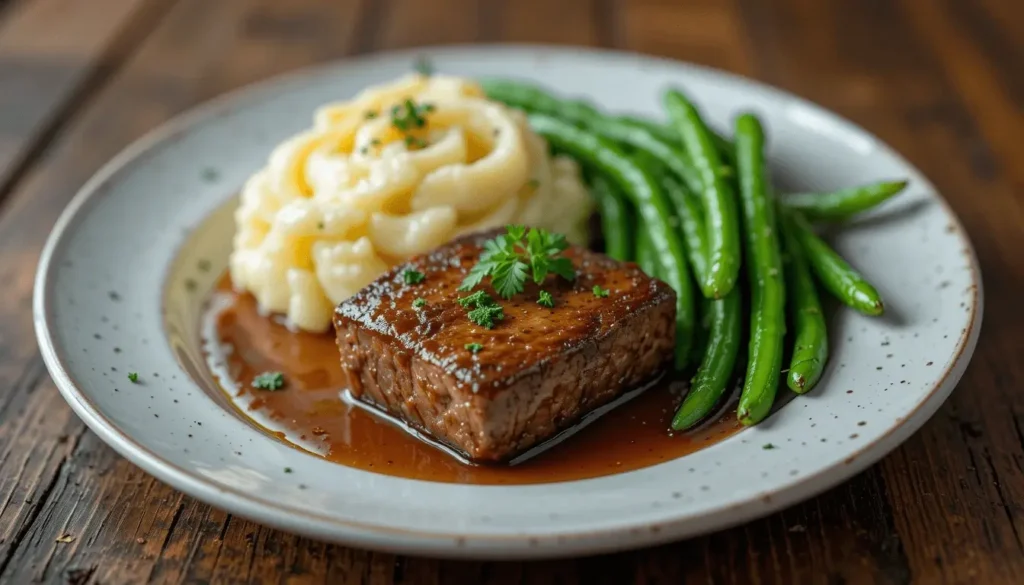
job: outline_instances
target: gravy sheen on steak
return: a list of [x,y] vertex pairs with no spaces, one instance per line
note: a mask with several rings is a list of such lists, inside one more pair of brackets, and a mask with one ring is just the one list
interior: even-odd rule
[[[576,422],[583,415],[650,379],[670,365],[674,346],[675,294],[669,286],[644,274],[639,268],[573,245],[563,253],[574,262],[578,277],[571,282],[550,274],[542,287],[528,281],[524,291],[509,300],[500,299],[487,279],[476,288],[485,290],[503,307],[505,317],[489,330],[472,322],[457,300],[469,294],[456,290],[481,253],[483,242],[503,232],[493,231],[463,236],[427,254],[398,265],[337,307],[334,318],[342,368],[353,396],[395,416],[474,461],[506,461]],[[406,284],[403,275],[409,269],[426,275],[420,284]],[[535,303],[542,288],[554,297],[554,309]],[[595,284],[611,293],[602,299],[592,293]],[[476,354],[465,347],[473,342],[483,346]],[[414,301],[421,298],[427,303],[415,308]]]

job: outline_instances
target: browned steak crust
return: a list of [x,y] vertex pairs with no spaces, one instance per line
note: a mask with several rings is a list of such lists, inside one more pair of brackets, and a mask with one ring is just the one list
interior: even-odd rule
[[[578,275],[573,283],[551,275],[543,286],[556,300],[553,310],[536,304],[539,287],[531,283],[511,300],[501,300],[487,282],[481,286],[503,305],[505,318],[490,330],[473,323],[456,300],[463,295],[456,290],[480,254],[482,243],[501,232],[467,235],[389,271],[339,306],[334,318],[342,366],[354,397],[383,409],[475,461],[506,461],[575,422],[583,415],[656,375],[670,363],[674,344],[675,294],[666,284],[645,275],[633,263],[621,263],[577,246],[564,253],[573,259]],[[410,268],[427,276],[421,284],[404,284],[403,273]],[[605,299],[593,295],[594,284],[611,291]],[[480,343],[484,348],[474,355],[465,346],[470,343]],[[420,309],[412,306],[417,297],[427,301]]]

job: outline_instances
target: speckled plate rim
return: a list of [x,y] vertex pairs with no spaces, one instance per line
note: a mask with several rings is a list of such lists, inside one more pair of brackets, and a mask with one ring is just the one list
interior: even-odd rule
[[[42,357],[61,394],[87,426],[120,454],[165,483],[216,507],[270,526],[327,541],[391,552],[455,558],[538,558],[598,553],[661,543],[736,525],[781,509],[815,495],[851,477],[883,457],[921,427],[933,415],[959,381],[974,350],[980,333],[983,299],[981,276],[975,254],[958,218],[940,196],[936,196],[955,225],[956,233],[968,258],[974,290],[967,331],[959,339],[954,355],[932,390],[900,421],[838,464],[824,466],[755,496],[726,505],[706,508],[696,514],[666,515],[663,521],[605,530],[571,531],[529,538],[523,534],[495,535],[468,535],[399,529],[367,523],[351,522],[290,507],[255,493],[225,487],[186,468],[174,464],[135,441],[99,411],[69,371],[52,333],[54,257],[68,228],[103,192],[100,188],[122,168],[143,159],[153,148],[228,108],[246,105],[244,100],[300,80],[315,78],[340,63],[336,62],[303,69],[230,92],[182,114],[144,135],[111,160],[79,190],[57,221],[41,255],[35,282],[33,318]],[[715,76],[771,94],[777,94],[870,136],[868,131],[832,112],[782,90],[729,73],[668,59],[624,52],[551,46],[513,45],[450,45],[379,54],[357,59],[364,62],[376,59],[406,58],[468,51],[493,55],[505,52],[535,53],[538,58],[567,52],[587,54],[591,56],[652,62]],[[901,164],[921,175],[907,160],[878,141]]]

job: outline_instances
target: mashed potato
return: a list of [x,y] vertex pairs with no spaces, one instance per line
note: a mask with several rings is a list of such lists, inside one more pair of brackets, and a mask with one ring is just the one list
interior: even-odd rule
[[586,220],[593,208],[574,160],[549,156],[546,142],[530,129],[523,114],[486,99],[478,85],[470,80],[443,76],[409,75],[390,84],[369,88],[350,101],[326,105],[315,114],[314,126],[275,148],[266,165],[246,182],[236,216],[237,231],[230,260],[230,274],[235,287],[252,292],[264,312],[283,314],[294,328],[323,332],[330,327],[333,306],[352,295],[390,267],[415,254],[427,252],[459,234],[517,222],[559,232],[578,244],[586,240]]

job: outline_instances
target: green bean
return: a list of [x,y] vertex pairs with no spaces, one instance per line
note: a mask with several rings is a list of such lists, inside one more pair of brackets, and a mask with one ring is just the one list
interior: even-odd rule
[[[663,188],[676,205],[677,215],[686,245],[688,259],[696,280],[701,283],[705,279],[707,267],[707,241],[704,229],[702,211],[697,197],[671,176],[663,174],[661,180]],[[709,341],[710,321],[716,313],[713,310],[714,304],[720,301],[702,295],[699,316],[700,322],[695,335],[695,342],[693,346],[691,362],[695,364],[702,364]]]
[[724,163],[732,163],[734,158],[735,146],[733,142],[709,128],[710,136],[711,140],[719,155]]
[[[645,129],[660,140],[674,146],[682,146],[679,135],[671,126],[663,124],[644,118],[632,116],[618,116],[613,119],[618,122]],[[734,147],[731,141],[709,128],[711,139],[723,162],[732,162]]]
[[480,81],[481,86],[488,97],[505,104],[532,113],[546,114],[576,124],[580,124],[600,114],[593,106],[580,100],[572,101],[560,100],[539,87],[525,82],[496,79],[488,79]]
[[644,273],[654,278],[658,278],[658,259],[656,250],[653,247],[650,236],[646,227],[642,224],[637,226],[636,234],[636,262]]
[[510,106],[522,109],[533,108],[551,113],[557,110],[560,106],[557,99],[533,85],[517,81],[500,79],[484,79],[479,82],[486,95],[491,99],[502,102]]
[[668,173],[655,157],[646,151],[638,151],[634,158],[640,163],[644,165],[657,177],[662,188],[674,205],[679,224],[686,246],[687,257],[697,282],[702,282],[706,273],[707,259],[706,261],[707,245],[700,205],[697,197],[672,175]]
[[660,140],[668,144],[678,147],[682,146],[679,136],[671,127],[648,119],[634,116],[617,116],[612,119],[621,124],[645,130]]
[[528,117],[532,127],[555,147],[567,152],[589,166],[605,174],[630,198],[643,221],[659,260],[661,278],[676,291],[676,368],[681,369],[687,365],[694,328],[694,300],[686,262],[685,247],[677,231],[672,228],[670,220],[673,210],[672,204],[648,171],[628,156],[615,144],[601,137],[549,116],[534,114]]
[[655,135],[643,128],[625,124],[603,116],[598,115],[590,118],[584,123],[586,127],[607,139],[647,152],[661,164],[677,176],[688,186],[692,189],[697,189],[701,186],[700,177],[695,167],[690,163],[690,159],[682,149],[658,139]]
[[698,283],[705,283],[707,272],[707,241],[700,204],[695,195],[687,190],[681,183],[670,176],[662,175],[661,182],[663,189],[675,205],[681,229],[684,236],[687,250],[687,256],[694,275]]
[[696,310],[694,342],[691,347],[691,355],[690,362],[694,367],[694,375],[702,362],[709,345],[710,332],[712,317],[712,304],[717,301],[701,296],[697,301],[695,309]]
[[908,181],[893,181],[891,182],[881,182],[825,193],[803,193],[787,195],[784,199],[786,206],[798,210],[808,219],[838,221],[867,210],[889,199],[903,190],[908,185]]
[[689,157],[678,145],[678,137],[671,143],[662,139],[670,132],[654,123],[646,123],[634,118],[626,120],[605,116],[588,103],[578,100],[560,100],[538,87],[522,82],[503,80],[485,80],[480,83],[488,97],[529,112],[549,115],[577,125],[583,125],[607,139],[646,151],[686,182],[693,189],[699,189],[700,177],[689,162]]
[[709,301],[710,330],[708,336],[708,343],[698,370],[691,384],[690,390],[671,422],[671,428],[675,430],[684,430],[693,426],[708,416],[727,388],[732,376],[742,337],[741,318],[742,305],[741,300],[740,287],[735,287],[724,298]]
[[703,200],[708,244],[708,268],[706,282],[702,283],[702,290],[710,291],[715,298],[721,298],[733,288],[737,280],[741,259],[739,230],[736,206],[733,193],[721,170],[722,164],[705,125],[695,107],[678,92],[671,89],[665,96],[666,107],[676,128],[680,133],[701,179],[702,188],[699,192]]
[[816,385],[822,374],[828,357],[828,342],[826,324],[816,288],[811,276],[807,261],[785,214],[780,214],[779,222],[784,251],[784,267],[787,285],[787,292],[795,330],[794,344],[787,379],[787,386],[793,391],[801,394],[810,390]]
[[791,227],[804,253],[813,272],[828,291],[846,305],[866,315],[876,316],[884,313],[884,305],[876,289],[827,244],[816,235],[802,214],[794,210],[787,210],[787,225]]
[[785,330],[785,300],[781,256],[774,216],[775,208],[767,182],[765,169],[763,132],[759,120],[751,114],[743,114],[736,121],[736,155],[744,220],[747,261],[751,293],[750,335],[748,363],[737,412],[740,422],[745,425],[753,425],[764,419],[772,407],[779,382]]
[[633,258],[633,222],[631,206],[623,194],[605,177],[599,174],[594,174],[590,180],[591,193],[596,202],[599,211],[605,246],[605,253],[616,260],[627,261]]

